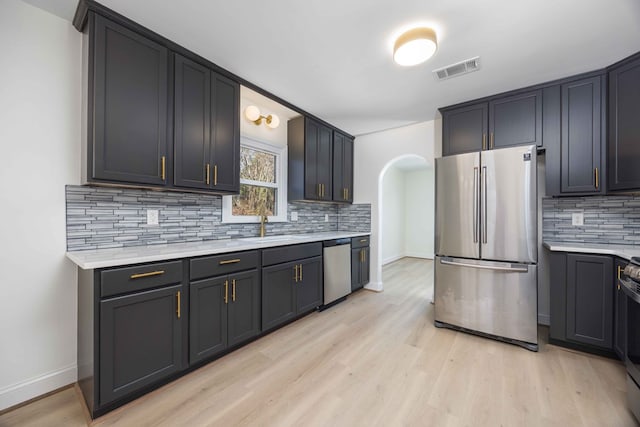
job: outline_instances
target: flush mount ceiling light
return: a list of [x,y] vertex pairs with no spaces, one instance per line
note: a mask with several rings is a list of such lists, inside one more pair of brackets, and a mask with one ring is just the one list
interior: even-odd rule
[[437,38],[434,30],[426,27],[421,27],[408,30],[399,36],[394,43],[393,57],[395,62],[402,66],[411,66],[419,64],[426,61],[434,54],[437,49]]
[[274,114],[270,114],[266,116],[261,115],[260,111],[257,106],[252,105],[245,108],[245,115],[247,119],[251,121],[257,125],[261,125],[263,118],[267,126],[273,129],[277,128],[280,123],[279,117]]

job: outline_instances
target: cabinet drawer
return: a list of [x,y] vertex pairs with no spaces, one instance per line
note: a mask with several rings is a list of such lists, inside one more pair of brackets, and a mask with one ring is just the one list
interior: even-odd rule
[[366,247],[370,245],[370,236],[358,236],[360,237],[355,237],[351,239],[351,247],[354,248],[359,248]]
[[293,245],[262,250],[262,262],[263,266],[267,266],[291,261],[301,259],[322,255],[322,242],[314,242],[305,244]]
[[217,276],[240,271],[257,268],[259,264],[259,253],[256,249],[255,251],[239,252],[199,258],[190,260],[190,280],[201,279],[201,278]]
[[160,286],[179,283],[182,281],[182,261],[173,261],[161,263],[145,264],[130,267],[109,269],[101,271],[100,275],[101,281],[101,297],[105,297],[153,288]]

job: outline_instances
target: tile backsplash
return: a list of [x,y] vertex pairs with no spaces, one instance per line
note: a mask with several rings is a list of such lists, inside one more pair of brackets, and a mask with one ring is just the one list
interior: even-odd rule
[[[599,196],[543,199],[543,240],[569,242],[632,245],[640,244],[640,196],[630,195],[626,196]],[[572,213],[582,212],[584,216],[584,226],[572,226]]]
[[[69,251],[223,239],[258,236],[260,224],[236,224],[222,223],[222,197],[218,195],[164,192],[147,190],[121,189],[68,185],[66,191],[67,247]],[[370,232],[371,204],[342,205],[300,202],[287,204],[289,219],[292,212],[297,212],[299,221],[267,224],[267,234],[290,234],[338,231]],[[149,208],[159,210],[159,225],[146,225],[146,212]],[[325,214],[330,220],[325,223]]]

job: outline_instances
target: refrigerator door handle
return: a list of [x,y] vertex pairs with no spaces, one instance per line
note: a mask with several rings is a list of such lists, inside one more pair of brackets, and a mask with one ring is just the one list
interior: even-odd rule
[[473,196],[473,225],[474,239],[474,243],[478,243],[478,226],[479,228],[478,219],[478,214],[479,192],[479,167],[474,167]]
[[481,192],[482,202],[482,226],[481,231],[482,239],[482,243],[487,244],[487,167],[483,165],[481,176],[483,187]]
[[501,266],[497,266],[477,264],[468,263],[453,261],[442,259],[440,262],[441,264],[467,267],[481,269],[503,271],[516,272],[520,272],[524,273],[528,272],[528,267],[521,265],[507,267]]

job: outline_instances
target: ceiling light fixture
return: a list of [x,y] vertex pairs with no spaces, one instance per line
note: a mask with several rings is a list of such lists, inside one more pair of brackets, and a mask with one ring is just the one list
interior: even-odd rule
[[270,114],[266,116],[261,115],[260,110],[255,105],[249,105],[245,110],[245,115],[247,119],[251,121],[257,125],[261,125],[263,118],[267,126],[273,129],[277,128],[280,123],[279,117],[274,114]]
[[395,62],[402,66],[411,66],[419,64],[429,59],[437,51],[437,38],[434,30],[426,27],[420,27],[411,29],[405,32],[398,37],[395,42],[393,52],[393,57]]

